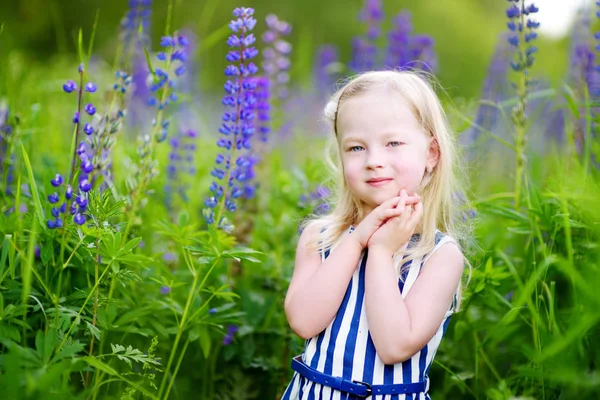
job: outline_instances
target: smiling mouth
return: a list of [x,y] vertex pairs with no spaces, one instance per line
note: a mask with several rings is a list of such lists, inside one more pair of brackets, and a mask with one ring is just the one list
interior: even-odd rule
[[372,186],[379,187],[377,186],[382,186],[392,181],[392,179],[386,178],[382,179],[380,179],[368,180],[367,183]]

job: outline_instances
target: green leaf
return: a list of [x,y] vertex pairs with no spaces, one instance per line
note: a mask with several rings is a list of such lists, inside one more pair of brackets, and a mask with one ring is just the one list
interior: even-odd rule
[[47,241],[47,242],[43,247],[41,251],[41,258],[43,265],[47,265],[50,260],[51,259],[53,254],[54,254],[53,241]]
[[30,162],[29,158],[25,149],[25,148],[21,142],[21,148],[24,162],[27,170],[28,176],[29,181],[30,191],[33,197],[34,203],[35,208],[39,223],[45,231],[46,227],[44,220],[44,215],[36,183],[32,168]]
[[13,236],[9,234],[5,234],[1,248],[0,259],[0,277],[4,276],[4,271],[6,267],[6,260],[8,255],[8,251],[10,246],[10,238]]
[[259,255],[263,255],[264,253],[248,248],[244,247],[238,247],[231,250],[224,251],[222,254],[222,258],[232,258],[238,261],[243,260],[258,263],[261,261],[256,258],[252,256]]
[[210,355],[211,345],[211,338],[208,330],[206,326],[202,325],[198,327],[198,332],[200,344],[202,350],[205,358],[208,359],[209,355]]
[[575,94],[571,87],[566,84],[564,85],[563,86],[563,95],[575,119],[575,120],[579,120],[580,116],[579,107],[578,107]]
[[79,61],[82,65],[85,62],[83,48],[83,39],[82,28],[79,29],[78,40],[78,53]]

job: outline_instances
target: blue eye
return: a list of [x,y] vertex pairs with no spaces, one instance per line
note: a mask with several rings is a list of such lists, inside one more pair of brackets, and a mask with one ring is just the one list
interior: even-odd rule
[[361,146],[353,146],[349,148],[348,151],[353,152],[359,151],[364,148]]
[[400,144],[405,144],[402,142],[396,141],[392,141],[387,144],[391,145],[392,147],[396,147],[402,145]]

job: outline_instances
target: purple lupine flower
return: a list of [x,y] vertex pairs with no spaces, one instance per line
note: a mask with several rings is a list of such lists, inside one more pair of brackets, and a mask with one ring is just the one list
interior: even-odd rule
[[[73,215],[73,222],[79,225],[83,225],[87,219],[84,213],[86,209],[87,202],[87,198],[84,193],[80,193],[77,197],[76,202],[71,202],[73,195],[73,191],[70,185],[65,184],[64,180],[60,174],[56,174],[54,179],[51,180],[52,187],[58,190],[48,196],[48,202],[52,205],[50,213],[53,218],[46,221],[46,226],[50,229],[62,228],[67,220],[67,211],[68,207],[71,215]],[[60,206],[56,205],[61,201],[61,197],[65,199]],[[79,210],[76,208],[79,203]]]
[[[537,47],[531,44],[537,36],[537,32],[533,31],[539,27],[539,23],[529,18],[529,15],[537,13],[539,10],[533,3],[525,7],[525,0],[515,0],[513,4],[507,9],[506,14],[509,20],[507,26],[512,33],[508,38],[508,42],[517,49],[517,59],[510,63],[513,70],[518,71],[526,71],[533,65],[534,59],[533,53],[537,52]],[[525,22],[526,15],[528,17]]]
[[330,211],[330,206],[328,202],[328,199],[330,195],[330,190],[326,187],[321,185],[317,185],[308,195],[302,195],[298,204],[300,208],[312,210],[312,214],[319,215],[325,214]]
[[[272,95],[280,100],[285,99],[288,95],[287,83],[289,82],[289,72],[291,65],[289,56],[291,52],[292,48],[291,44],[283,38],[291,33],[291,27],[289,23],[279,20],[277,16],[273,14],[269,14],[266,18],[266,22],[268,29],[263,35],[262,39],[266,46],[263,52],[263,70],[269,80]],[[257,54],[257,50],[246,50],[253,52]],[[238,56],[238,53],[232,53]],[[231,62],[236,61],[228,59]]]
[[376,43],[381,34],[380,25],[384,15],[382,7],[381,0],[365,0],[364,8],[359,12],[358,19],[367,25],[367,33],[361,36],[354,37],[352,41],[352,58],[350,64],[350,69],[356,72],[366,71],[375,69],[379,64]]
[[212,308],[210,309],[209,309],[208,313],[212,315],[213,314],[217,313],[217,308]]
[[317,54],[315,58],[315,64],[313,68],[314,81],[316,82],[317,94],[319,98],[326,97],[332,88],[339,75],[339,52],[336,46],[330,45],[322,45],[317,50]]
[[92,93],[96,92],[97,88],[97,87],[94,83],[90,82],[88,82],[85,86],[85,91]]
[[[176,197],[180,198],[184,203],[188,201],[188,191],[190,187],[190,176],[194,176],[196,172],[195,159],[198,132],[193,127],[198,125],[194,111],[189,102],[183,102],[178,110],[177,114],[178,130],[169,140],[170,150],[167,167],[167,179],[165,185],[165,202],[168,209],[172,210],[174,206]],[[178,80],[181,93],[189,97],[194,97],[193,87],[197,78],[197,68],[193,60],[185,54],[193,54],[197,41],[192,32],[186,32],[177,39],[180,50],[175,50],[171,55],[171,60],[179,60],[188,72]]]
[[[576,21],[573,26],[570,57],[568,83],[577,97],[582,100],[586,98],[586,92],[591,104],[597,105],[600,95],[600,67],[596,66],[597,62],[599,58],[597,53],[600,49],[600,46],[595,45],[594,41],[600,39],[600,34],[597,34],[592,38],[590,34],[591,30],[591,20],[586,13],[580,12]],[[594,118],[600,111],[597,107],[591,107],[592,119],[592,125],[588,128],[585,109],[586,105],[582,103],[580,112],[582,116],[574,125],[573,134],[576,149],[579,153],[584,149],[588,131],[592,133],[597,130],[597,125]],[[596,3],[600,6],[600,2]]]
[[400,13],[392,19],[393,27],[388,34],[388,44],[386,52],[385,61],[386,67],[396,69],[403,69],[408,68],[425,70],[431,72],[437,70],[437,56],[433,48],[434,42],[433,38],[427,35],[413,35],[413,27],[410,13],[406,11]]
[[[257,73],[258,69],[254,63],[249,60],[258,54],[252,45],[255,40],[254,35],[248,32],[256,25],[256,20],[252,17],[254,10],[250,8],[236,8],[233,14],[237,19],[231,21],[230,27],[234,33],[228,39],[227,44],[234,49],[229,52],[228,59],[237,61],[225,69],[225,74],[231,78],[224,86],[226,94],[221,103],[232,110],[224,113],[223,118],[223,123],[219,131],[225,137],[218,139],[217,146],[225,151],[217,157],[217,166],[210,172],[215,178],[210,187],[211,195],[206,199],[205,203],[209,208],[202,210],[207,223],[211,224],[216,221],[219,228],[229,231],[232,227],[224,216],[224,211],[234,212],[237,207],[233,194],[237,195],[247,182],[247,176],[239,164],[246,160],[245,156],[251,148],[251,139],[254,133],[254,127],[253,123],[254,115],[253,110],[256,100],[254,93],[257,84],[250,79]],[[238,53],[237,57],[232,55]]]
[[160,289],[160,293],[163,295],[167,295],[171,292],[171,288],[167,286],[163,285]]
[[265,144],[268,140],[269,134],[271,131],[270,123],[271,119],[270,94],[269,79],[264,77],[255,77],[254,81],[256,85],[255,94],[256,100],[254,108],[255,108],[257,114],[255,120],[255,130],[259,135],[259,140]]
[[[158,108],[157,113],[157,117],[153,123],[155,130],[154,137],[158,143],[166,140],[168,133],[169,120],[163,118],[163,113],[159,111],[164,110],[171,102],[178,101],[174,91],[175,82],[172,78],[170,69],[174,69],[175,76],[179,77],[185,73],[185,67],[182,60],[185,60],[185,47],[181,45],[178,39],[181,35],[176,32],[173,36],[164,36],[161,40],[161,46],[165,47],[165,51],[170,56],[163,59],[159,52],[157,59],[160,63],[160,67],[156,67],[154,76],[150,88],[151,94],[147,101],[147,106]],[[177,53],[180,56],[174,58],[172,55]],[[183,43],[188,43],[184,39]]]
[[238,331],[239,330],[237,326],[235,325],[229,325],[227,330],[227,334],[224,336],[223,341],[223,345],[229,345],[233,342],[233,338]]
[[69,80],[63,85],[63,89],[66,93],[70,93],[76,90],[77,90],[77,86],[75,82],[71,80]]
[[[505,33],[500,37],[497,43],[491,60],[488,66],[487,73],[480,98],[489,102],[493,102],[498,103],[512,96],[508,79],[509,63],[513,56],[513,47],[508,44]],[[474,121],[474,125],[460,136],[461,143],[465,145],[472,145],[476,143],[481,135],[483,129],[500,134],[508,129],[505,125],[506,121],[501,118],[501,112],[498,107],[488,104],[480,104],[477,109],[476,115]]]
[[[129,7],[121,21],[120,39],[123,44],[123,57],[125,60],[137,54],[142,54],[141,49],[142,45],[147,47],[149,40],[149,31],[152,0],[129,0]],[[140,39],[138,33],[140,25],[142,25],[142,35]],[[126,62],[121,62],[121,67],[127,68]]]

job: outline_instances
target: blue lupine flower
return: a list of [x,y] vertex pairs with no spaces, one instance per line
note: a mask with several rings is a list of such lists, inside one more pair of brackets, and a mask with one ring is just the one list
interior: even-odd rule
[[[539,28],[539,23],[530,19],[529,15],[537,13],[539,10],[534,4],[530,4],[526,8],[524,0],[518,0],[507,9],[506,14],[509,19],[507,26],[513,34],[508,37],[508,42],[517,49],[517,59],[510,63],[512,69],[518,72],[527,70],[533,65],[534,59],[533,54],[537,51],[536,47],[530,44],[538,35],[532,30]],[[526,21],[524,16],[528,17]],[[527,47],[523,48],[526,43]],[[523,26],[523,22],[525,22],[525,26]]]
[[224,338],[223,341],[223,345],[228,345],[232,343],[234,335],[238,332],[239,328],[235,325],[229,325],[228,328],[227,333]]
[[315,189],[310,192],[308,196],[306,195],[302,195],[298,204],[300,208],[306,208],[311,209],[313,214],[320,215],[325,214],[330,211],[330,206],[327,200],[330,195],[330,191],[326,186],[318,185]]
[[[161,46],[166,47],[164,52],[158,52],[157,59],[161,62],[161,66],[154,69],[155,75],[153,80],[150,86],[150,90],[153,94],[147,100],[147,105],[151,107],[157,106],[158,111],[164,110],[169,103],[177,101],[177,96],[174,92],[175,82],[171,79],[170,70],[173,66],[175,75],[180,78],[186,71],[183,61],[186,53],[185,47],[179,43],[187,43],[187,40],[176,32],[174,36],[164,36],[161,40]],[[162,120],[162,112],[161,114],[161,129],[155,133],[155,139],[159,142],[164,141],[168,135],[168,120]],[[173,54],[178,54],[174,57],[173,58]],[[176,62],[180,64],[172,64]]]
[[85,90],[90,93],[92,93],[96,92],[97,88],[97,87],[94,83],[88,82],[85,87]]
[[326,96],[325,95],[329,93],[334,84],[337,79],[338,72],[335,65],[339,63],[339,52],[336,46],[330,45],[323,45],[317,48],[317,54],[315,58],[315,64],[313,67],[313,73],[319,99]]
[[54,179],[51,180],[51,182],[52,186],[57,187],[59,187],[63,182],[64,181],[62,176],[60,174],[56,174]]
[[76,90],[77,90],[77,86],[75,82],[71,80],[70,80],[65,84],[63,85],[63,89],[66,93],[70,93]]
[[255,107],[257,114],[257,118],[255,118],[255,130],[259,135],[259,140],[265,144],[268,140],[269,134],[271,130],[270,123],[271,117],[270,108],[270,94],[269,79],[264,77],[255,77],[256,88],[255,93],[256,100]]
[[434,40],[430,36],[424,35],[413,35],[413,26],[411,20],[411,14],[405,11],[400,13],[393,18],[393,26],[388,35],[388,44],[385,59],[385,66],[389,68],[398,69],[404,69],[406,68],[426,70],[431,72],[437,70],[437,56],[433,48],[434,44]]
[[94,131],[92,125],[90,123],[86,123],[84,127],[84,132],[88,135],[94,134],[93,133]]
[[96,108],[92,105],[94,104],[90,103],[86,105],[84,109],[90,115],[94,115],[96,111]]
[[365,35],[353,38],[352,43],[352,59],[349,67],[356,72],[371,70],[375,69],[380,64],[377,55],[377,47],[376,42],[379,38],[381,34],[380,25],[383,18],[383,12],[381,0],[365,0],[364,8],[359,12],[358,19],[367,24],[367,31]]
[[[233,228],[224,216],[224,211],[234,212],[237,208],[233,193],[238,193],[246,184],[248,176],[238,164],[247,160],[243,152],[238,156],[238,152],[251,149],[251,139],[255,131],[253,122],[256,99],[254,95],[256,84],[251,77],[259,70],[249,59],[255,57],[257,53],[251,46],[255,39],[249,31],[255,26],[256,20],[252,17],[254,10],[250,8],[236,8],[233,13],[236,20],[231,21],[230,28],[234,33],[227,39],[227,44],[239,53],[239,57],[229,57],[229,59],[238,60],[236,64],[230,65],[225,69],[225,75],[233,78],[224,86],[226,93],[222,102],[226,107],[231,107],[233,112],[225,112],[221,132],[227,138],[219,138],[217,146],[228,151],[217,158],[217,166],[210,172],[216,179],[212,183],[210,188],[212,195],[208,196],[205,205],[214,207],[203,210],[203,214],[208,224],[217,223],[218,227],[227,231]],[[219,202],[215,205],[213,197]],[[234,159],[236,168],[232,168]]]
[[[67,206],[73,196],[73,191],[70,185],[64,185],[64,199],[65,199],[59,207],[55,206],[61,199],[59,192],[54,192],[48,196],[48,202],[52,205],[50,212],[53,218],[46,221],[46,226],[50,229],[63,228],[67,209],[68,208],[71,215],[74,215],[73,220],[76,224],[81,225],[86,222],[86,216],[82,213],[85,211],[87,204],[87,197],[82,192],[77,196],[76,201]],[[64,180],[60,174],[56,174],[54,179],[51,180],[51,184],[60,191],[63,186]],[[79,205],[79,210],[77,209],[77,205]]]
[[78,213],[74,216],[74,222],[79,225],[83,225],[86,221],[86,217],[82,214]]
[[513,55],[514,51],[514,47],[509,44],[506,39],[506,35],[502,35],[496,46],[493,56],[488,66],[487,73],[480,98],[486,100],[486,104],[480,104],[477,109],[474,126],[460,136],[460,140],[463,145],[474,145],[482,135],[482,129],[498,134],[507,130],[504,119],[501,118],[501,110],[496,106],[488,104],[489,102],[498,103],[512,96],[508,82],[509,62]]
[[171,288],[167,286],[163,285],[160,289],[160,293],[163,295],[166,295],[170,293],[171,292]]
[[138,35],[139,26],[142,25],[142,44],[147,45],[149,34],[151,8],[152,0],[129,0],[129,8],[121,21],[121,39],[124,45],[123,46],[124,58],[128,54],[141,50],[141,46],[139,46]]
[[[269,80],[271,93],[280,100],[285,99],[288,95],[289,72],[291,65],[290,58],[289,58],[292,48],[291,44],[282,38],[291,34],[291,27],[289,23],[279,20],[277,16],[273,14],[269,14],[266,18],[266,22],[268,29],[262,36],[263,42],[267,45],[263,51],[263,61],[262,66],[265,73]],[[254,48],[247,48],[242,54],[246,59],[255,57],[259,52]],[[228,57],[228,61],[233,62],[238,60],[231,58],[241,56],[239,52],[234,51],[229,53]]]

